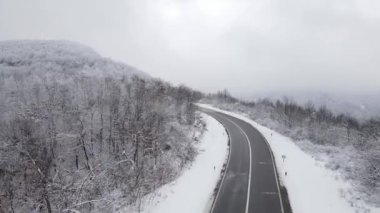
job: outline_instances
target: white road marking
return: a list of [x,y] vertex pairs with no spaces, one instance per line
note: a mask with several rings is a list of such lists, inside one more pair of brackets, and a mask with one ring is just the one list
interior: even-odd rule
[[263,165],[267,165],[271,163],[267,162],[259,162],[258,164]]
[[263,195],[276,195],[279,193],[275,192],[262,192]]
[[229,119],[229,118],[225,116],[225,118],[235,125],[235,126],[239,128],[240,130],[245,136],[246,137],[249,148],[250,161],[249,166],[249,170],[248,185],[247,196],[246,207],[246,211],[244,212],[248,213],[249,211],[249,204],[251,183],[252,165],[252,151],[250,143],[250,141],[247,135],[242,129],[242,128],[233,121]]

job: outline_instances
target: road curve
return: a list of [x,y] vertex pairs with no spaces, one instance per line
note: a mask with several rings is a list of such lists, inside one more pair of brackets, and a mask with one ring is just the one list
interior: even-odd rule
[[228,132],[230,139],[230,155],[227,164],[226,169],[212,207],[211,212],[214,213],[282,213],[284,212],[275,168],[271,151],[266,140],[258,130],[246,122],[226,114],[207,109],[201,108],[201,110],[221,122]]

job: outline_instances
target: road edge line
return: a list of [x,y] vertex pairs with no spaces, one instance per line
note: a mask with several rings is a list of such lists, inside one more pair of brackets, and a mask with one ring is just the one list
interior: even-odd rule
[[228,167],[229,167],[231,152],[232,149],[231,140],[230,134],[227,128],[225,128],[223,124],[216,118],[212,116],[205,112],[202,113],[204,113],[216,120],[216,121],[222,125],[225,130],[226,134],[227,132],[228,138],[229,149],[228,156],[226,166],[224,171],[222,179],[218,188],[215,198],[213,201],[212,206],[210,212],[212,213],[214,211],[215,205],[216,202],[219,196],[220,190],[222,185],[223,185],[227,171]]
[[283,201],[282,198],[281,191],[279,185],[279,178],[277,170],[277,166],[273,152],[271,147],[265,136],[255,127],[251,124],[247,122],[245,123],[247,123],[257,130],[260,134],[262,138],[263,138],[270,151],[271,156],[273,164],[272,163],[273,169],[275,173],[276,182],[278,191],[279,199],[280,199],[281,209],[282,213],[284,213]]
[[[234,124],[245,136],[246,137],[249,149],[250,157],[250,163],[248,183],[247,198],[246,205],[246,209],[245,213],[247,213],[249,212],[249,208],[250,192],[251,187],[252,171],[252,152],[251,143],[248,136],[242,128],[233,121],[227,117],[224,117],[228,120]],[[239,120],[241,120],[240,118]]]

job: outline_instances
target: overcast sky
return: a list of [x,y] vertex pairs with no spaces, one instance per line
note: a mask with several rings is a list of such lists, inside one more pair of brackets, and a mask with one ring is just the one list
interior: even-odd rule
[[265,92],[315,90],[340,92],[344,91],[367,92],[380,90],[380,1],[374,0],[182,0],[0,0],[0,40],[19,39],[61,39],[77,41],[92,47],[103,55],[135,66],[154,76],[176,83],[181,83],[206,91],[215,91],[226,87],[235,94],[251,94]]

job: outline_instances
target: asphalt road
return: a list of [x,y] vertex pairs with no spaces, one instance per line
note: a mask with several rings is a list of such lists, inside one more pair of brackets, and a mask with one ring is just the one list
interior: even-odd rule
[[230,137],[230,155],[224,175],[216,196],[211,212],[216,213],[283,213],[283,207],[276,173],[271,151],[265,139],[259,131],[246,122],[236,118],[219,112],[204,109],[200,109],[204,112],[215,118],[224,125],[228,132]]

